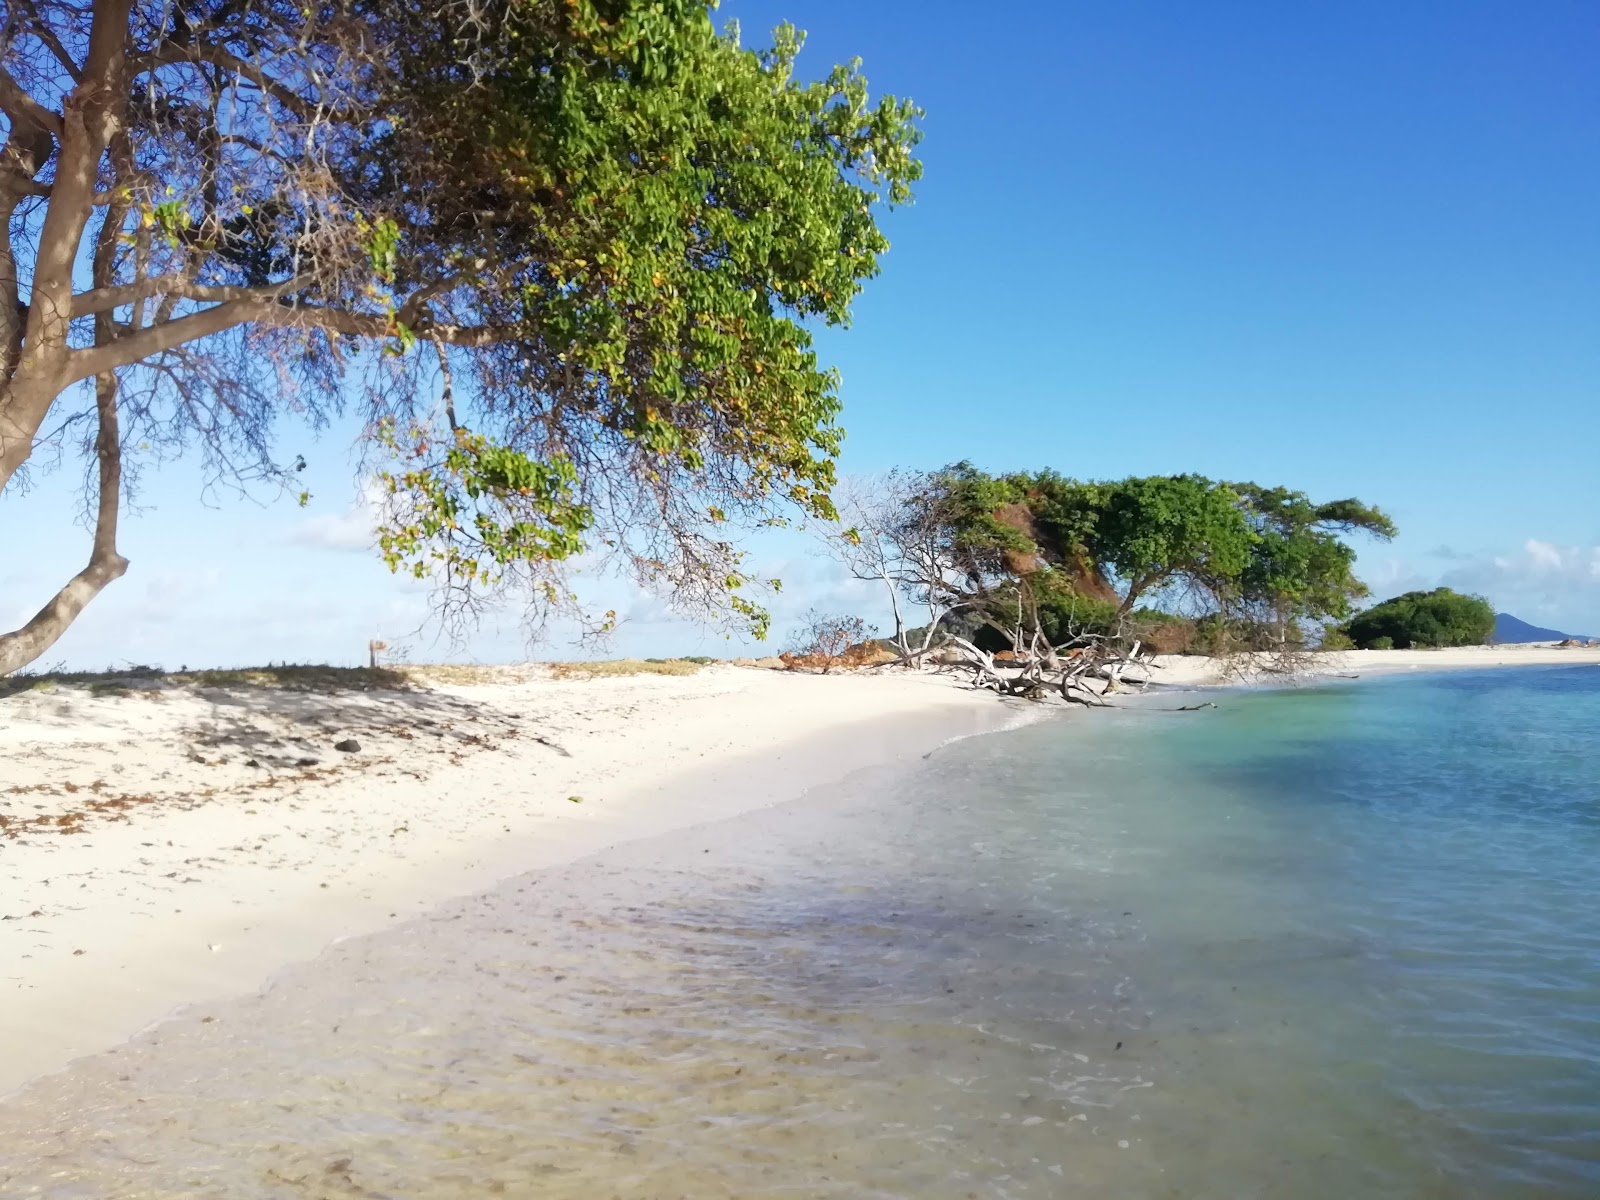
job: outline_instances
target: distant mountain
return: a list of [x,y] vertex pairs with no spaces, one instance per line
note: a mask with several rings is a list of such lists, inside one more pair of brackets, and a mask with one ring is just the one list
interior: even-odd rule
[[1571,639],[1590,640],[1583,635],[1573,635],[1551,629],[1534,626],[1506,613],[1500,613],[1496,615],[1493,641],[1497,644],[1509,644],[1533,642],[1560,641]]

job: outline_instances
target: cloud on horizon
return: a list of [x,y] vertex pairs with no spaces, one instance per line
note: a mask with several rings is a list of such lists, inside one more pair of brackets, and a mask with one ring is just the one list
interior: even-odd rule
[[1374,602],[1408,591],[1446,586],[1461,592],[1485,596],[1495,608],[1529,622],[1582,635],[1600,635],[1600,545],[1563,545],[1546,539],[1528,538],[1514,550],[1468,552],[1446,545],[1427,550],[1414,560],[1398,556],[1363,560],[1360,573],[1371,589]]
[[1590,626],[1600,627],[1600,546],[1561,546],[1531,537],[1514,553],[1483,557],[1444,572],[1440,581],[1446,586],[1487,596],[1499,611],[1509,612],[1525,620],[1586,632]]

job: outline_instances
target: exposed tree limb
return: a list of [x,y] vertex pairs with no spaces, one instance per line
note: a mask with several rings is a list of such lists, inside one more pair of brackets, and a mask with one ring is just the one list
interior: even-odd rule
[[59,140],[64,134],[63,117],[40,103],[18,84],[10,72],[0,66],[0,109],[15,123],[23,124],[45,132]]
[[129,562],[119,554],[116,543],[121,484],[121,453],[119,420],[117,410],[117,379],[107,373],[96,378],[96,408],[99,424],[95,447],[98,464],[98,488],[95,532],[88,564],[70,580],[20,629],[0,635],[0,677],[9,674],[37,659],[56,642],[86,606],[102,589],[125,573]]
[[148,277],[121,284],[96,288],[72,296],[72,314],[74,318],[108,312],[154,296],[167,296],[197,301],[218,303],[243,300],[274,301],[311,286],[316,281],[312,275],[303,276],[277,284],[258,286],[203,285],[192,282],[187,274],[174,274]]

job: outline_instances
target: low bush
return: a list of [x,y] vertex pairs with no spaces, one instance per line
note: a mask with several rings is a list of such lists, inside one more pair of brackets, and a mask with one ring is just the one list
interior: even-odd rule
[[1485,644],[1492,635],[1495,621],[1493,606],[1480,597],[1464,595],[1447,588],[1440,588],[1429,592],[1409,592],[1386,601],[1360,614],[1347,624],[1348,633],[1358,647],[1377,650],[1379,641],[1388,641],[1391,648],[1449,647]]

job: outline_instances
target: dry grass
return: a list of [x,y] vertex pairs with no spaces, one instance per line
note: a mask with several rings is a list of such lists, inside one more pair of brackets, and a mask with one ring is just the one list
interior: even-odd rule
[[698,673],[710,660],[703,661],[684,659],[654,660],[624,659],[611,661],[551,663],[549,669],[552,676],[558,679],[586,679],[643,675],[687,676]]
[[411,690],[415,685],[407,672],[388,668],[350,668],[311,664],[299,665],[286,664],[247,668],[168,672],[145,666],[95,672],[63,672],[23,673],[0,679],[0,697],[27,691],[47,691],[62,687],[83,689],[97,695],[149,694],[167,687],[233,687],[248,686],[323,693],[383,690]]
[[659,660],[628,659],[597,662],[565,662],[523,667],[458,664],[412,665],[371,668],[305,664],[173,672],[138,666],[94,672],[53,671],[17,674],[0,680],[0,698],[30,691],[46,692],[60,688],[83,690],[98,696],[154,695],[168,688],[266,688],[329,694],[364,691],[418,691],[435,685],[464,686],[520,683],[547,676],[565,680],[641,675],[692,676],[715,659],[696,658]]
[[433,664],[400,667],[395,669],[401,674],[421,685],[438,684],[457,686],[472,686],[501,683],[520,683],[536,677],[536,672],[523,667],[465,664]]

